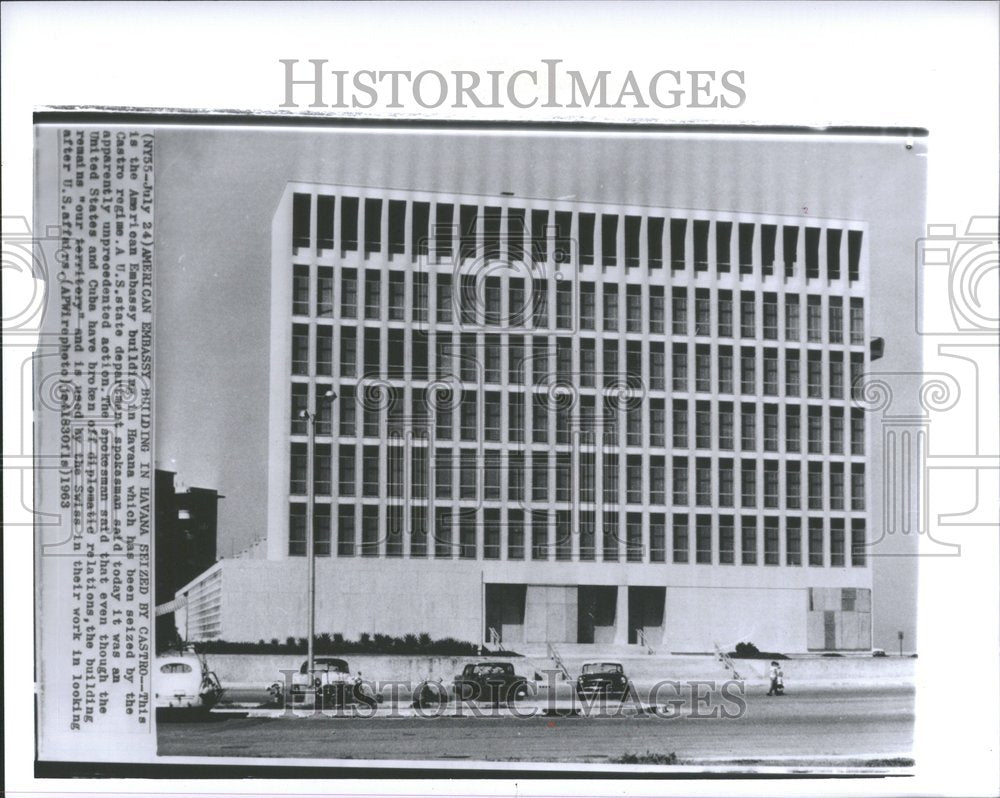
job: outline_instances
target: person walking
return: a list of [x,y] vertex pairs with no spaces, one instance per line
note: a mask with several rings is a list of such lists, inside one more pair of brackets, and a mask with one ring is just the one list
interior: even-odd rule
[[776,663],[777,667],[777,671],[776,678],[777,678],[776,695],[780,696],[784,695],[783,670],[780,663]]
[[770,682],[770,688],[766,696],[780,695],[779,681],[781,672],[777,662],[772,660],[770,664],[769,674]]

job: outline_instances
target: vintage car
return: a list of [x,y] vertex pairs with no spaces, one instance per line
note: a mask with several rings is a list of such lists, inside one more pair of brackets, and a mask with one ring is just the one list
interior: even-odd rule
[[620,699],[624,697],[628,688],[628,680],[621,663],[602,662],[584,663],[581,675],[577,678],[576,687],[577,695],[581,697],[599,695]]
[[517,675],[512,664],[508,662],[480,662],[465,665],[463,672],[455,677],[453,685],[455,697],[460,700],[487,701],[494,703],[506,703],[528,696],[528,685],[525,677]]
[[[303,661],[298,673],[292,675],[291,688],[291,704],[312,703],[312,695],[318,696],[323,707],[328,708],[339,708],[351,704],[362,704],[374,706],[378,701],[363,684],[360,675],[352,677],[347,661],[341,658],[326,656],[318,656],[314,658],[312,674],[309,673],[308,660]],[[272,693],[276,699],[280,697],[281,685],[277,684],[272,687]]]
[[192,651],[187,651],[180,653],[159,655],[155,660],[153,671],[154,704],[159,714],[170,712],[209,712],[219,701],[224,691],[215,673],[210,670],[204,657]]

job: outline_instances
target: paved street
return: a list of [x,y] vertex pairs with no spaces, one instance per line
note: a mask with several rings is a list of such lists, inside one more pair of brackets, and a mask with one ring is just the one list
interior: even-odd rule
[[[870,687],[853,690],[806,690],[777,698],[766,697],[761,689],[751,689],[746,696],[746,710],[740,718],[691,719],[689,703],[675,719],[651,717],[535,717],[527,720],[511,717],[413,718],[247,717],[238,713],[216,714],[202,721],[185,720],[158,724],[160,755],[373,759],[509,760],[607,763],[627,753],[675,754],[683,762],[760,760],[763,765],[783,760],[791,764],[844,762],[855,766],[877,758],[907,757],[912,748],[914,690],[910,687]],[[714,705],[732,710],[734,706],[713,695]]]

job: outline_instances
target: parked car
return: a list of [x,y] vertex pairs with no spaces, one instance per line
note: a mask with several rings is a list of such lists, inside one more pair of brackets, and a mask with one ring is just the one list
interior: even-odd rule
[[159,714],[169,711],[198,712],[207,712],[217,705],[224,691],[215,673],[210,670],[204,657],[191,650],[178,653],[164,654],[155,658],[153,679],[154,695],[154,704]]
[[526,678],[515,673],[513,664],[506,662],[480,662],[465,665],[463,672],[455,677],[454,684],[455,697],[461,700],[488,701],[495,703],[507,703],[528,696],[528,684]]
[[623,699],[627,691],[629,682],[623,667],[620,663],[606,662],[594,662],[584,664],[582,671],[576,682],[576,690],[579,697],[602,695],[612,698]]
[[[298,673],[292,676],[290,699],[293,705],[307,703],[310,696],[317,695],[323,708],[340,708],[350,704],[363,704],[374,707],[378,699],[370,693],[363,684],[359,673],[357,677],[352,676],[347,661],[339,657],[319,656],[314,658],[312,674],[309,671],[308,660],[303,661]],[[275,698],[279,700],[283,687],[279,682],[270,689]]]

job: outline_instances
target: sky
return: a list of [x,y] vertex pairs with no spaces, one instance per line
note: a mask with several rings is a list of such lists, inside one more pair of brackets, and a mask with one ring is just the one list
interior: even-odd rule
[[[920,344],[914,331],[913,244],[922,231],[925,193],[925,148],[920,138],[910,150],[899,137],[652,132],[454,131],[410,130],[400,127],[339,129],[198,126],[162,128],[156,136],[155,398],[157,467],[175,471],[182,486],[216,488],[225,496],[219,507],[220,556],[231,556],[265,533],[267,486],[271,221],[286,181],[299,181],[459,193],[500,194],[652,206],[857,220],[869,223],[872,335],[886,338],[886,355],[872,370],[896,376],[920,372]],[[894,649],[898,629],[915,642],[916,537],[884,537],[874,549],[875,646]],[[877,450],[869,467],[879,467]]]

